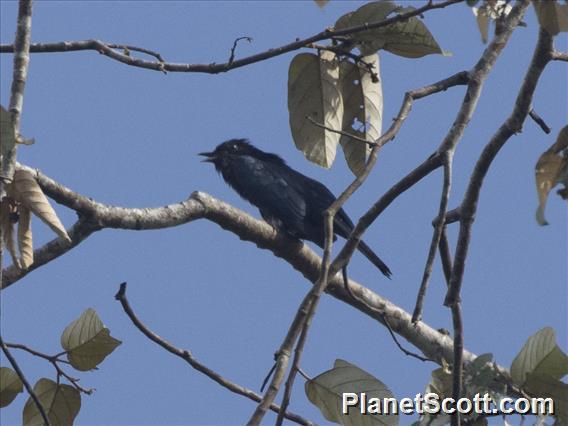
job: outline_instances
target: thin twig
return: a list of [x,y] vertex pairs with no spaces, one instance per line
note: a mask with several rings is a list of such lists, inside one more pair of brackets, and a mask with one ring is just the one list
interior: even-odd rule
[[298,369],[298,373],[307,380],[312,380],[312,379],[308,374],[303,371],[303,369],[299,368]]
[[533,119],[546,134],[550,134],[551,130],[550,128],[542,118],[531,108],[529,112],[529,116]]
[[330,128],[316,121],[310,116],[304,117],[309,121],[316,126],[324,129],[328,131],[342,135],[352,139],[355,141],[360,142],[366,144],[370,147],[376,146],[377,144],[376,142],[367,140],[351,133],[340,130]]
[[[163,72],[193,72],[213,74],[217,74],[279,56],[305,47],[312,43],[345,35],[353,34],[371,29],[379,28],[403,21],[415,16],[419,16],[430,10],[441,9],[465,0],[448,0],[438,3],[429,3],[412,11],[389,18],[379,22],[370,23],[336,31],[327,29],[310,37],[303,39],[253,55],[226,63],[195,64],[185,63],[155,62],[130,57],[129,55],[122,54],[111,48],[108,44],[98,40],[89,40],[36,44],[32,44],[30,51],[34,53],[59,52],[94,50],[110,58],[127,65]],[[0,45],[0,53],[9,53],[14,51],[13,45]]]
[[344,286],[346,292],[352,299],[357,300],[358,300],[354,294],[353,293],[349,285],[349,282],[347,272],[347,265],[342,268],[342,274]]
[[[461,311],[461,303],[459,302],[454,304],[450,307],[451,311],[454,334],[454,351],[452,377],[452,396],[456,402],[461,398],[463,377],[463,352],[464,346],[463,327],[463,323]],[[460,426],[461,418],[461,414],[458,409],[452,416],[451,422],[452,426]]]
[[79,379],[74,378],[67,374],[58,364],[59,363],[70,364],[70,362],[59,358],[68,352],[64,351],[54,355],[48,355],[44,353],[38,351],[27,346],[22,344],[12,343],[6,343],[6,346],[10,348],[19,349],[46,360],[52,364],[55,369],[57,373],[57,381],[61,375],[65,378],[80,392],[90,395],[96,390],[92,388],[88,389],[82,387],[78,385]]
[[[361,217],[344,246],[332,264],[330,273],[334,274],[346,264],[354,253],[363,234],[380,213],[395,199],[431,172],[442,165],[440,157],[435,153],[385,193],[365,215]],[[407,92],[404,97],[402,105],[397,116],[393,121],[390,128],[378,139],[369,156],[368,164],[375,162],[378,155],[378,147],[382,146],[395,137],[411,110],[414,101],[448,89],[455,86],[468,84],[470,78],[468,72],[462,71],[430,85]],[[357,178],[338,200],[342,199],[344,194],[361,184]],[[367,167],[361,176],[365,175]]]
[[435,221],[433,234],[426,263],[423,274],[421,285],[418,292],[412,320],[415,323],[422,319],[423,305],[433,267],[433,265],[440,240],[442,231],[446,221],[446,215],[452,176],[452,155],[445,153],[443,161],[444,168],[443,187],[441,192],[439,209],[437,217]]
[[443,270],[447,286],[449,286],[452,268],[452,257],[448,239],[446,226],[444,225],[442,228],[440,237],[439,248],[440,256],[443,268]]
[[349,58],[353,60],[358,67],[362,68],[371,75],[371,80],[374,84],[379,81],[379,77],[377,73],[374,69],[374,65],[373,64],[362,59],[362,55],[357,55],[353,53],[349,50],[341,46],[333,46],[335,45],[327,46],[321,45],[314,43],[306,46],[312,48],[319,50],[324,50],[332,52],[339,56],[344,56]]
[[46,413],[44,408],[38,398],[33,389],[27,380],[24,374],[20,368],[16,360],[10,352],[8,348],[0,335],[0,346],[4,354],[20,379],[37,408],[42,418],[45,425],[50,426],[50,421]]
[[[187,350],[183,350],[173,345],[156,334],[146,327],[133,311],[126,296],[126,283],[122,283],[115,297],[121,304],[124,311],[132,322],[144,335],[167,351],[181,358],[194,368],[230,391],[246,397],[254,401],[261,401],[261,396],[251,390],[236,384],[223,377],[200,362]],[[288,412],[284,416],[288,419],[302,425],[313,425],[314,423],[294,413]],[[279,412],[280,407],[276,404],[272,404],[268,407],[275,412]]]
[[250,43],[254,40],[252,38],[247,36],[242,36],[244,37],[240,37],[236,38],[231,49],[229,59],[227,63],[230,64],[234,63],[235,53],[236,49],[239,41],[244,40],[245,40]]
[[406,349],[401,345],[399,341],[391,327],[389,322],[387,318],[383,316],[384,320],[384,323],[392,338],[397,346],[405,355],[413,357],[417,359],[425,362],[428,361],[432,362],[436,362],[435,360],[420,355]]

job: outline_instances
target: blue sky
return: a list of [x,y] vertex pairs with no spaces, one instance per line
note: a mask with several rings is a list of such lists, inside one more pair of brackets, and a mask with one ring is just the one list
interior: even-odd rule
[[[151,329],[233,381],[257,390],[308,286],[298,273],[279,259],[203,220],[169,230],[140,232],[104,230],[92,236],[73,251],[34,272],[2,293],[2,335],[6,341],[23,343],[47,353],[60,352],[59,336],[66,325],[92,306],[122,345],[93,373],[76,373],[83,386],[97,388],[95,395],[83,397],[77,424],[244,424],[254,409],[253,403],[222,388],[150,342],[135,329],[113,297],[122,281],[127,281],[130,303]],[[247,137],[262,149],[280,154],[291,166],[321,181],[338,194],[353,179],[340,154],[329,172],[307,162],[292,143],[287,110],[287,72],[293,53],[219,75],[161,73],[129,67],[90,51],[86,52],[32,55],[22,118],[22,134],[37,138],[35,146],[19,148],[17,159],[80,193],[105,203],[130,207],[159,206],[183,200],[194,190],[203,190],[258,217],[258,212],[232,192],[209,165],[200,163],[197,153],[210,150],[225,139]],[[567,351],[567,206],[554,194],[547,208],[548,227],[539,227],[533,218],[537,202],[533,170],[539,155],[553,143],[568,114],[566,103],[567,83],[565,63],[549,64],[535,94],[534,107],[554,131],[547,136],[530,120],[521,133],[510,140],[495,161],[482,190],[462,289],[466,348],[476,353],[493,352],[498,363],[508,367],[526,339],[544,326],[555,327],[561,347]],[[322,11],[312,2],[49,2],[34,4],[32,38],[35,43],[94,38],[158,50],[167,61],[201,63],[227,61],[234,38],[250,35],[254,42],[239,44],[237,57],[260,52],[321,31],[359,3],[333,1]],[[433,366],[402,355],[381,325],[326,295],[319,306],[301,366],[312,377],[331,367],[336,358],[344,358],[383,380],[399,398],[423,392]],[[393,269],[393,281],[385,280],[360,253],[354,256],[349,275],[411,312],[431,239],[431,221],[437,212],[442,175],[439,170],[395,201],[367,232],[365,239]],[[453,52],[453,57],[433,56],[412,60],[381,54],[385,128],[397,113],[405,91],[426,85],[473,66],[484,49],[470,9],[463,4],[427,14],[425,22],[443,49]],[[450,207],[455,207],[463,195],[471,170],[484,145],[510,112],[536,41],[537,26],[532,7],[525,18],[528,26],[517,30],[486,83],[476,112],[456,152]],[[393,184],[432,152],[450,127],[463,96],[462,87],[417,102],[398,136],[382,150],[378,165],[362,188],[345,207],[354,221]],[[423,316],[432,327],[452,329],[449,311],[442,306],[445,284],[437,262]],[[12,42],[15,29],[17,2],[0,1],[1,43]],[[51,366],[24,353],[16,353],[30,381],[55,376]],[[321,424],[324,420],[304,395],[302,380],[298,380],[290,409]],[[0,59],[0,102],[8,106],[13,55],[1,54]],[[0,412],[2,425],[20,424],[25,395]],[[34,223],[35,245],[54,238],[50,230],[39,222]],[[75,212],[55,206],[65,226],[74,223]],[[557,49],[567,51],[566,37],[556,40]],[[449,233],[455,243],[455,224]]]

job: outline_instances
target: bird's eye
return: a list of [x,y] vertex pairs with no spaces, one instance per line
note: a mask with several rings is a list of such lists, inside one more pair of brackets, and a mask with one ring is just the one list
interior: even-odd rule
[[238,151],[238,146],[237,144],[233,144],[232,147],[233,151]]

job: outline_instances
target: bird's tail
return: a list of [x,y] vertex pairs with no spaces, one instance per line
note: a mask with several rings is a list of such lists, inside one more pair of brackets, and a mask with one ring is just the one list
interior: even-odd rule
[[358,250],[368,258],[389,280],[392,274],[389,268],[372,250],[364,241],[360,241],[358,245]]

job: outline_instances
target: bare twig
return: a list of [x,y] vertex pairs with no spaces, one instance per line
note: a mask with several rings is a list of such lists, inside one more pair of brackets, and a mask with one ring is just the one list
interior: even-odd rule
[[236,38],[231,49],[229,59],[227,63],[230,64],[234,63],[235,53],[236,49],[239,41],[244,40],[245,40],[250,43],[254,40],[252,38],[247,36],[242,36],[244,37],[240,37]]
[[[463,353],[464,347],[463,328],[463,324],[461,310],[461,303],[457,302],[450,307],[452,315],[452,319],[454,334],[454,351],[453,358],[452,381],[452,395],[454,401],[458,401],[462,393],[463,371]],[[452,426],[460,426],[461,418],[461,414],[458,409],[453,415],[451,420]]]
[[[126,283],[122,283],[115,297],[121,304],[124,311],[132,322],[144,335],[167,351],[179,357],[185,361],[195,369],[208,377],[230,391],[246,397],[254,401],[260,401],[261,396],[251,390],[236,384],[223,377],[200,362],[187,350],[183,350],[173,345],[156,334],[146,327],[133,311],[126,296]],[[288,419],[302,425],[313,425],[312,422],[296,414],[287,411],[284,415]],[[275,412],[279,412],[280,407],[276,404],[272,404],[268,407]]]
[[371,75],[371,80],[375,83],[379,81],[379,77],[376,71],[373,64],[362,59],[364,56],[354,54],[343,46],[336,46],[334,45],[326,46],[313,43],[307,46],[318,50],[324,50],[332,52],[339,56],[344,56],[349,58],[353,60],[358,67],[363,68]]
[[533,110],[535,109],[530,109],[529,114],[530,118],[537,123],[542,130],[548,135],[551,131],[550,127],[546,124],[546,122]]
[[[303,39],[231,62],[223,63],[198,64],[182,63],[158,62],[146,61],[120,53],[110,47],[118,44],[108,44],[98,40],[90,40],[50,43],[32,44],[30,51],[36,53],[82,51],[87,50],[94,50],[110,58],[127,65],[163,72],[192,72],[214,74],[220,73],[262,61],[294,51],[305,47],[312,43],[368,30],[387,26],[394,23],[404,21],[411,17],[418,16],[430,10],[441,9],[464,0],[448,0],[438,3],[431,2],[415,10],[380,21],[336,31],[327,29],[310,37]],[[14,51],[13,45],[0,45],[0,53],[9,53]]]
[[406,349],[401,345],[396,335],[392,329],[388,320],[385,316],[384,319],[384,323],[392,338],[397,346],[405,355],[413,357],[419,360],[424,362],[428,361],[432,362],[436,362],[436,361],[430,358],[424,357],[420,355]]
[[[331,269],[333,275],[347,263],[357,247],[362,235],[379,214],[396,198],[442,164],[439,156],[435,153],[390,189],[358,222],[350,237],[332,264]],[[368,163],[374,164],[378,155],[378,148],[394,138],[410,112],[414,101],[448,89],[455,86],[468,84],[469,76],[467,72],[462,71],[440,81],[406,93],[401,107],[391,126],[377,141],[370,153]],[[337,200],[341,200],[344,195],[361,184],[362,180],[356,179]],[[368,172],[366,167],[361,177],[362,179]]]
[[15,358],[13,357],[5,343],[0,334],[0,346],[4,354],[20,379],[37,408],[42,418],[45,425],[50,426],[50,421],[46,413],[44,408],[38,398],[33,389],[27,380],[24,374],[20,368]]
[[413,315],[413,322],[419,322],[422,318],[423,304],[432,270],[436,252],[441,238],[442,230],[445,226],[448,201],[451,186],[452,170],[452,157],[449,153],[445,153],[443,160],[444,170],[443,186],[441,194],[438,216],[434,222],[434,230],[428,255],[421,284],[418,293]]
[[306,116],[305,118],[317,127],[322,128],[331,132],[339,134],[346,137],[350,138],[355,141],[366,144],[370,147],[376,146],[376,142],[367,140],[351,133],[340,130],[330,128],[316,121],[310,116]]
[[451,252],[448,239],[447,234],[446,226],[443,226],[441,232],[439,246],[439,251],[446,283],[449,287],[450,278],[451,276],[452,264],[452,259]]
[[95,389],[88,389],[81,387],[78,383],[80,380],[72,377],[65,372],[58,364],[59,363],[70,364],[70,362],[59,358],[66,354],[66,350],[55,355],[48,355],[44,353],[38,351],[27,346],[22,344],[10,343],[6,343],[6,346],[10,348],[19,349],[46,360],[52,364],[55,369],[57,373],[57,381],[61,376],[66,379],[80,392],[90,395],[94,392]]

